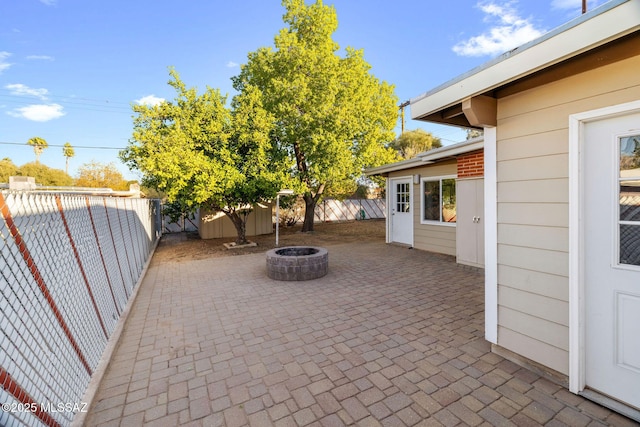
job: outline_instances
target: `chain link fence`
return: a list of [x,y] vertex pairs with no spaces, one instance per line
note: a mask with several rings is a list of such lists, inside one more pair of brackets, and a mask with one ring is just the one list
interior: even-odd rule
[[315,222],[341,221],[375,219],[382,219],[386,217],[386,201],[383,199],[349,199],[343,200],[325,199],[315,207],[314,218]]
[[163,215],[163,225],[162,230],[163,234],[171,233],[192,232],[198,232],[199,228],[200,212],[199,209],[192,214],[182,214],[176,221],[172,221],[171,217],[168,215]]
[[[343,200],[329,199],[325,199],[316,205],[314,213],[314,222],[318,223],[336,221],[344,221],[374,219],[384,219],[386,216],[386,201],[383,199],[349,199]],[[171,233],[192,232],[199,232],[200,210],[198,210],[192,214],[183,214],[176,221],[172,221],[169,215],[165,215],[163,218],[162,230],[163,234]],[[280,216],[285,222],[288,217],[294,219],[293,223],[302,220],[304,216],[304,204],[301,200],[298,206],[288,209],[281,208]],[[275,222],[275,211],[273,217],[273,222]]]
[[159,200],[131,199],[43,193],[2,191],[0,195],[0,387],[0,426],[65,426],[70,424],[75,414],[83,409],[81,400],[100,359],[161,232],[162,221]]

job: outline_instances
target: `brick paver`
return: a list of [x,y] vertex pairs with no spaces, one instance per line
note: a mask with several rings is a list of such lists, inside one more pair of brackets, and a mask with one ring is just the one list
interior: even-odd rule
[[85,423],[90,426],[171,425],[206,426],[360,426],[551,425],[635,425],[630,420],[567,392],[563,388],[490,352],[490,345],[483,338],[483,271],[458,265],[453,258],[379,243],[329,245],[329,273],[324,278],[303,282],[283,282],[267,279],[264,254],[187,261],[153,262],[143,282],[120,341]]

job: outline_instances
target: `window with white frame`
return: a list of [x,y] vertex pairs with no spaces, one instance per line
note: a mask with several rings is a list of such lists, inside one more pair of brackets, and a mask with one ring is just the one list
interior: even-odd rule
[[447,176],[445,177],[426,177],[421,180],[421,192],[422,196],[421,211],[421,223],[437,223],[455,225],[456,221],[456,180],[454,176]]
[[620,150],[619,163],[618,188],[619,210],[618,221],[618,262],[623,265],[640,266],[640,134],[620,138],[619,143]]

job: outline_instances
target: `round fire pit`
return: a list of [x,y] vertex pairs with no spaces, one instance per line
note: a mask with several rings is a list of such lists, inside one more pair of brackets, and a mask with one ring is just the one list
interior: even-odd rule
[[322,277],[327,274],[328,268],[328,252],[325,248],[317,247],[290,246],[286,247],[273,249],[267,252],[267,276],[275,280],[292,281],[299,281],[315,279]]

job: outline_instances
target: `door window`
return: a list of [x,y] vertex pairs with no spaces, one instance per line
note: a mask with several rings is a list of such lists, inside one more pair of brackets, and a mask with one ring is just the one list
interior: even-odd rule
[[619,264],[640,266],[640,135],[636,135],[619,138],[619,157],[618,196],[619,200],[618,233]]
[[410,183],[396,183],[396,212],[406,213],[410,212]]

